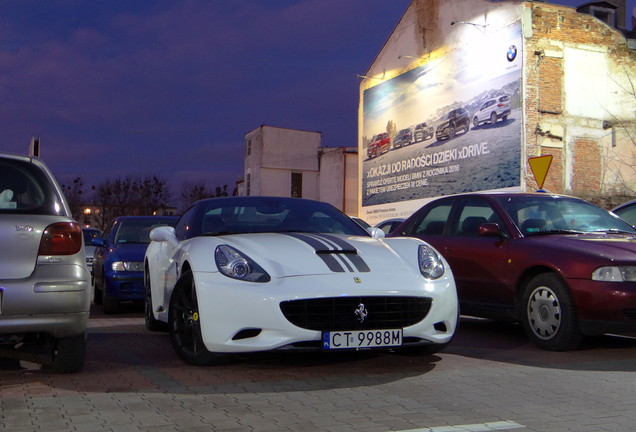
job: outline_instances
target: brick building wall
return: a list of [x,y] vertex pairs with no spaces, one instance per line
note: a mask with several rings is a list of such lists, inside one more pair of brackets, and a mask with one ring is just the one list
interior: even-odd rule
[[573,151],[572,176],[572,192],[576,195],[593,195],[601,192],[601,180],[602,176],[601,161],[601,155],[598,141],[589,139],[576,139]]
[[[565,82],[568,78],[564,65],[564,58],[567,48],[586,49],[597,53],[603,52],[611,68],[607,73],[628,74],[635,77],[634,68],[636,57],[628,48],[624,36],[592,16],[578,13],[573,9],[553,4],[527,2],[525,6],[530,12],[532,27],[531,37],[526,38],[524,79],[525,83],[525,158],[550,154],[554,157],[544,187],[548,191],[570,194],[586,198],[601,197],[605,192],[616,191],[615,186],[603,184],[603,167],[607,165],[608,151],[603,152],[602,133],[603,119],[589,118],[573,115],[567,111],[567,94]],[[526,161],[525,187],[530,190],[537,186]],[[564,132],[559,137],[544,133],[546,125],[554,125]],[[627,126],[633,128],[633,123],[628,121]],[[589,90],[581,86],[581,92]]]
[[[542,150],[542,156],[549,155],[553,157],[548,175],[545,180],[543,187],[544,189],[552,192],[561,193],[564,191],[564,164],[563,149],[546,147]],[[529,183],[528,181],[528,188],[535,191],[538,186],[533,177]]]
[[539,100],[538,109],[540,113],[562,114],[562,100],[563,94],[562,89],[563,71],[561,58],[551,58],[540,56],[538,62]]

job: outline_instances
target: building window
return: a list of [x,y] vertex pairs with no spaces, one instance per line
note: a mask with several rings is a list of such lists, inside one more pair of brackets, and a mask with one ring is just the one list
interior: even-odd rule
[[246,155],[251,155],[251,138],[246,140]]
[[251,177],[251,173],[247,173],[246,178],[246,196],[250,196]]
[[300,198],[302,198],[302,173],[292,173],[291,176],[291,197]]

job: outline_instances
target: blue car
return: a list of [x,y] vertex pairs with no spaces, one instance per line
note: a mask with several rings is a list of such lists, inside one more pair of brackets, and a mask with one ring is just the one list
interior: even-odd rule
[[94,282],[94,302],[102,306],[104,314],[118,313],[120,301],[144,300],[145,290],[143,279],[143,263],[146,250],[150,241],[149,234],[152,229],[161,226],[175,226],[178,218],[166,216],[123,216],[115,219],[105,229],[103,238],[93,238],[93,243],[96,247],[93,264]]

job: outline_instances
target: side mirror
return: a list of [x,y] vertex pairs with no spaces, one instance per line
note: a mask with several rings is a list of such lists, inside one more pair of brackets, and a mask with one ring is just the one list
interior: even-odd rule
[[91,242],[93,246],[101,247],[105,247],[105,240],[104,238],[96,237],[98,238],[93,238]]
[[371,236],[375,239],[384,238],[385,236],[385,232],[380,229],[375,227],[371,227],[366,230],[371,234]]
[[151,241],[160,242],[166,242],[170,244],[174,247],[177,247],[180,241],[177,239],[175,229],[172,227],[166,226],[162,226],[153,229],[150,233],[149,237]]
[[478,236],[490,237],[494,237],[507,238],[507,235],[500,230],[499,224],[495,223],[484,223],[479,226],[478,231]]

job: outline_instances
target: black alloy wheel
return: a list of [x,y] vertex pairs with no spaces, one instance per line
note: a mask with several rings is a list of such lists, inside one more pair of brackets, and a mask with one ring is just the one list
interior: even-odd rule
[[186,364],[201,366],[226,363],[229,359],[228,355],[209,352],[203,341],[196,289],[194,279],[191,271],[185,271],[178,281],[172,293],[169,308],[169,333],[171,342],[176,353]]
[[119,312],[119,301],[111,296],[108,292],[106,285],[106,281],[105,272],[102,275],[102,288],[101,293],[102,307],[104,314],[115,314]]

